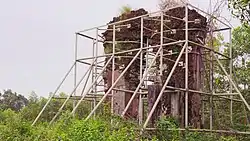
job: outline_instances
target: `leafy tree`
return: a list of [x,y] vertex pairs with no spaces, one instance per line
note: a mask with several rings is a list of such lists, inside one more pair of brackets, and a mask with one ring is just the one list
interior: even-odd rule
[[6,110],[4,109],[10,109],[15,111],[19,111],[24,107],[28,105],[28,101],[24,96],[11,91],[10,89],[3,92],[5,93],[1,94],[0,92],[0,109]]
[[39,97],[38,96],[33,90],[29,96],[28,101],[29,99],[29,103],[35,103],[39,101]]
[[250,22],[250,0],[228,0],[229,2],[229,6],[231,10],[231,13],[241,20],[241,21],[245,21]]
[[[250,25],[246,23],[243,23],[242,25],[234,29],[233,34],[232,42],[233,54],[234,79],[235,79],[242,93],[247,101],[250,101],[250,95],[249,97],[250,87],[249,81],[250,79],[250,54]],[[248,119],[244,124],[250,123],[249,122],[249,117]],[[246,116],[245,113],[244,116]]]

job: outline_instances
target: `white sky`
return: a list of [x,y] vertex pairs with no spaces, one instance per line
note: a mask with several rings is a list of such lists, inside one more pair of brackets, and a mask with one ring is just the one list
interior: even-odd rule
[[[103,25],[110,21],[113,17],[118,15],[120,7],[128,4],[134,8],[144,8],[152,12],[157,10],[157,0],[89,0],[43,0],[39,1],[29,0],[0,0],[0,54],[0,89],[11,89],[26,96],[28,96],[34,90],[39,96],[46,96],[56,88],[63,76],[72,64],[74,59],[74,43],[75,39],[74,34],[77,31],[99,25]],[[209,3],[209,0],[190,0],[190,3],[207,11]],[[85,53],[91,55],[90,47],[84,47]],[[227,19],[231,19],[227,10],[222,13]],[[71,89],[73,84],[67,83],[72,86],[66,86],[66,92]],[[234,20],[230,22],[235,26],[240,22],[238,22]]]

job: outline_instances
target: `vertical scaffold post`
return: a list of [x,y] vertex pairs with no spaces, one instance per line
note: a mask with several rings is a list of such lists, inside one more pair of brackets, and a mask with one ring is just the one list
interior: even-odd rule
[[[97,73],[97,67],[98,57],[97,59],[98,53],[98,40],[99,42],[98,37],[98,33],[99,29],[97,27],[96,29],[96,40],[95,45],[93,51],[94,51],[93,54],[95,58],[93,59],[95,59],[94,72],[95,76],[94,74],[94,81],[96,79],[98,74]],[[94,87],[94,93],[97,94],[97,86],[98,84],[96,80]],[[93,103],[93,107],[95,107],[96,103],[96,99],[94,96]],[[94,112],[94,116],[93,116],[95,119],[96,112]]]
[[[113,25],[113,40],[112,55],[113,56],[112,63],[112,85],[114,84],[115,78],[115,74],[114,76],[115,70],[115,55],[114,57],[115,53],[116,39],[115,40],[116,32],[116,25]],[[115,113],[114,112],[114,91],[112,88],[111,95],[112,95],[111,100],[111,114]]]
[[[140,80],[142,80],[143,70],[143,49],[142,51],[143,47],[143,16],[141,19],[141,38],[140,36],[141,40],[140,47],[141,52],[140,57]],[[140,126],[142,124],[143,116],[143,103],[142,96],[141,92],[142,92],[140,87],[139,102],[139,111],[138,109],[139,114],[138,112],[139,118],[139,122]]]
[[211,43],[210,48],[211,48],[210,53],[210,63],[209,67],[210,65],[209,69],[210,73],[209,72],[210,76],[210,80],[209,78],[210,82],[209,80],[210,84],[210,89],[211,95],[209,99],[210,110],[209,114],[210,113],[210,122],[209,126],[211,131],[213,128],[213,96],[214,92],[213,81],[214,81],[213,74],[214,74],[213,69],[214,64],[213,57],[214,52],[212,51],[213,49],[213,37],[212,20],[211,21],[210,36]]
[[205,104],[204,100],[205,100],[202,96],[202,109],[201,113],[202,111],[201,115],[202,125],[204,128],[205,120],[205,112],[204,114],[205,110]]
[[[230,43],[229,48],[229,54],[230,60],[229,69],[230,73],[229,71],[230,77],[231,79],[232,77],[232,69],[233,65],[232,54],[232,49],[231,34],[231,28],[229,31],[229,45]],[[232,98],[233,100],[233,95],[231,95],[230,98],[231,99],[230,102],[230,119],[232,126],[233,124],[233,102]],[[230,95],[232,92],[232,83],[228,84],[230,85],[229,90]]]
[[[91,83],[94,83],[93,87],[92,85],[91,93],[94,93],[95,86],[94,79],[95,81],[95,77],[94,74],[95,76],[94,69],[94,64],[91,69]],[[92,51],[92,55],[94,58],[95,53],[95,49],[96,41],[98,40],[93,39]],[[91,110],[92,110],[94,106],[93,101],[90,102],[91,106]],[[92,62],[95,63],[95,58],[94,59],[93,57]]]
[[[210,109],[209,114],[210,114],[209,118],[209,122],[210,130],[214,129],[213,128],[213,93],[214,95],[213,88],[213,53],[211,49],[210,52],[210,57],[209,61],[210,59],[209,70],[209,87],[211,94],[211,96],[209,98],[209,103]],[[213,31],[212,27],[213,23],[213,16],[210,16],[210,21],[211,21],[210,25],[210,29],[209,34],[211,42],[210,48],[213,49],[213,34],[212,29]],[[212,0],[210,0],[209,3],[209,13],[212,14]]]
[[[75,51],[74,49],[75,55],[74,54],[75,59],[74,57],[75,64],[74,69],[74,89],[76,87],[77,83],[77,57],[78,51],[77,53],[78,49],[78,36],[79,35],[75,34]],[[73,109],[75,107],[76,103],[75,99],[74,101],[73,99]],[[74,93],[74,96],[76,96],[76,90]],[[73,118],[75,115],[75,113],[73,113]]]
[[186,42],[185,51],[185,91],[186,89],[185,94],[185,128],[188,128],[188,5],[186,2],[185,9],[185,38]]
[[164,31],[163,27],[164,23],[163,25],[164,15],[163,10],[161,13],[161,26],[160,41],[160,46],[161,50],[160,55],[160,74],[161,78],[163,74],[163,29]]
[[[148,70],[149,58],[148,59],[149,55],[149,49],[146,49],[146,56],[145,60],[146,58],[145,70],[147,71]],[[146,83],[145,84],[147,88],[148,85],[148,80],[149,82],[148,75],[147,73],[146,78]],[[150,47],[149,46],[149,39],[147,38],[146,44],[146,48]]]

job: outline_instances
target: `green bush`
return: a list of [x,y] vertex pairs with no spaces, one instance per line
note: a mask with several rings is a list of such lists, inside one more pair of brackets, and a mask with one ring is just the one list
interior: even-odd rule
[[[181,132],[177,130],[167,130],[170,129],[176,129],[180,126],[173,118],[169,118],[163,117],[157,122],[157,133],[151,132],[149,134],[145,133],[141,137],[139,127],[131,121],[120,119],[122,118],[109,116],[108,118],[105,114],[102,116],[97,116],[86,121],[82,119],[72,118],[69,112],[63,113],[60,117],[55,123],[50,126],[49,127],[48,122],[40,122],[33,127],[31,127],[31,121],[24,119],[21,112],[15,112],[11,110],[0,111],[0,140],[3,141],[101,141],[132,141],[136,140],[151,141],[178,141],[182,140],[189,141],[212,141],[216,140],[221,141],[248,141],[250,136],[234,136],[236,137],[228,136],[220,136],[216,134],[206,133],[202,133],[185,131]],[[113,118],[111,123],[111,117]]]
[[[161,140],[162,141],[170,141],[168,140],[175,141],[180,140],[180,134],[178,130],[174,130],[176,129],[179,127],[177,121],[173,118],[161,117],[159,121],[157,123],[157,139]],[[173,129],[173,130],[169,130],[169,129]]]

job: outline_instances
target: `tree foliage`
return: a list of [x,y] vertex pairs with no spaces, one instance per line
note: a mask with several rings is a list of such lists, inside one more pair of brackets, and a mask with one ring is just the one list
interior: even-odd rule
[[235,75],[238,80],[239,85],[243,85],[243,89],[245,89],[249,87],[249,83],[248,83],[250,79],[249,74],[250,76],[250,58],[249,60],[250,54],[250,26],[247,24],[245,23],[240,26],[234,29],[233,34],[232,43],[233,51],[233,55],[234,65]]
[[[178,128],[178,123],[174,119],[170,118],[163,117],[157,124],[157,133],[146,133],[142,135],[140,133],[139,126],[130,121],[127,121],[118,117],[112,116],[110,114],[110,110],[108,106],[104,106],[104,110],[102,114],[97,115],[95,119],[90,119],[86,121],[81,117],[77,116],[74,118],[72,118],[69,111],[71,107],[67,107],[70,108],[64,112],[56,122],[50,126],[48,124],[48,120],[49,120],[47,116],[43,116],[39,123],[32,127],[31,124],[37,114],[45,103],[47,99],[45,98],[38,98],[33,92],[29,99],[29,104],[18,111],[16,111],[9,109],[0,109],[0,140],[3,141],[61,141],[100,141],[98,140],[107,141],[118,141],[138,140],[147,141],[151,140],[156,141],[168,140],[176,141],[183,140],[192,141],[196,140],[207,141],[217,140],[224,141],[237,141],[238,137],[225,136],[221,136],[213,134],[195,133],[190,132],[186,132],[183,134],[177,131],[169,131],[168,128]],[[59,107],[57,104],[61,102],[60,100],[55,100],[53,105],[48,107],[47,115],[49,110],[52,111]],[[245,140],[246,138],[240,137],[239,139]],[[112,117],[112,119],[114,124],[110,123]]]
[[229,6],[231,10],[231,13],[235,16],[242,21],[245,21],[250,22],[250,0],[229,0]]
[[0,93],[0,108],[6,110],[6,109],[10,109],[14,111],[18,111],[22,109],[24,106],[28,105],[28,101],[24,96],[11,91],[12,90],[5,90],[3,94]]

